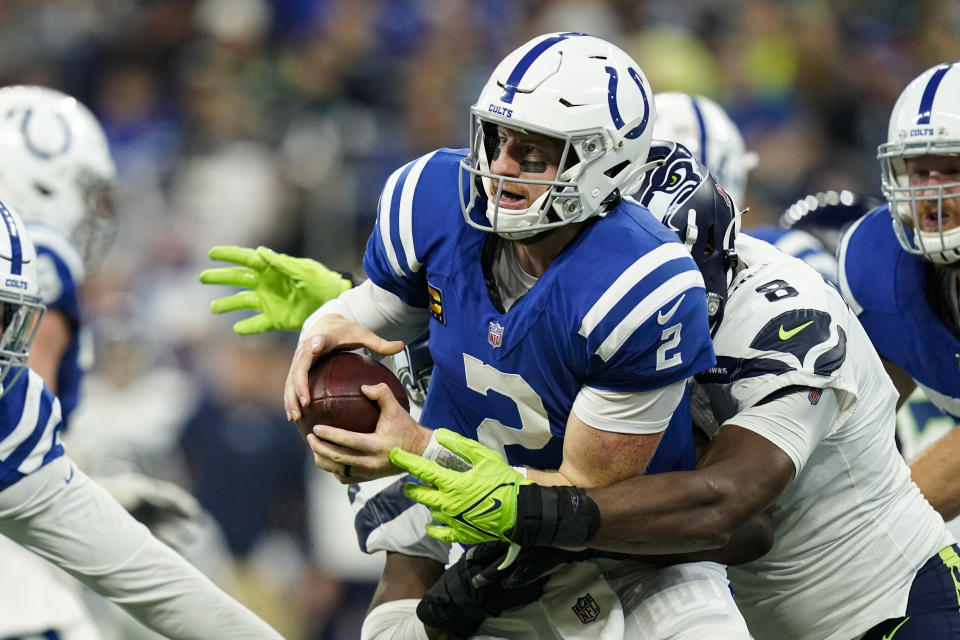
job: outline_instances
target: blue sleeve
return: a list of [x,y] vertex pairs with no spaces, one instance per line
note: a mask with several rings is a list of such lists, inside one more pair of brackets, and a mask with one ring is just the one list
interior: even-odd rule
[[80,317],[79,284],[63,256],[43,245],[37,247],[38,259],[38,267],[42,296],[48,309],[60,311],[76,326]]
[[623,391],[645,391],[660,388],[692,376],[713,365],[715,360],[709,328],[705,291],[700,273],[682,245],[670,243],[681,252],[660,265],[623,296],[587,337],[588,373],[586,384],[598,388]]
[[369,278],[380,287],[394,293],[410,306],[427,307],[429,303],[424,264],[445,240],[456,237],[462,224],[459,205],[460,189],[458,174],[459,151],[440,150],[426,155],[402,167],[392,174],[386,183],[380,197],[376,225],[368,241],[363,262],[364,268]]

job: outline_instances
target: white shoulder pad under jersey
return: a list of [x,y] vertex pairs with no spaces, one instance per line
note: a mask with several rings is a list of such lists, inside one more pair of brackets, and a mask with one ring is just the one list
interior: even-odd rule
[[717,365],[697,376],[697,382],[711,386],[710,398],[713,412],[719,423],[786,387],[832,388],[846,393],[841,409],[849,409],[857,394],[857,385],[847,368],[851,313],[836,288],[826,284],[821,274],[802,261],[787,255],[764,242],[745,236],[738,236],[736,243],[738,254],[746,266],[734,279],[722,321],[714,337]]

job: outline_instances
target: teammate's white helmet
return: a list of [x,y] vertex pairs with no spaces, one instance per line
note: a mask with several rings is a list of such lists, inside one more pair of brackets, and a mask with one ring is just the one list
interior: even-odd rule
[[[960,226],[947,230],[943,229],[942,204],[944,199],[960,197],[960,182],[940,185],[938,189],[927,186],[910,187],[905,158],[927,155],[960,155],[960,63],[947,63],[930,68],[910,83],[900,95],[891,113],[887,141],[878,148],[883,192],[889,202],[895,231],[900,243],[906,251],[919,255],[935,263],[948,264],[960,261]],[[938,231],[914,231],[920,228],[917,207],[919,201],[937,201]],[[945,193],[948,189],[956,192]]]
[[[656,113],[650,87],[639,65],[622,50],[601,39],[578,33],[555,33],[536,37],[507,56],[496,68],[471,110],[470,153],[461,163],[461,178],[469,182],[469,201],[461,191],[461,207],[468,225],[512,239],[528,237],[545,230],[603,215],[619,202],[620,195],[630,193],[642,176]],[[559,173],[554,180],[534,180],[500,176],[490,172],[489,160],[497,146],[496,126],[545,135],[563,142]],[[498,202],[505,181],[550,186],[541,197],[524,210],[501,209]],[[486,220],[473,218],[470,213],[477,201],[486,198]],[[491,194],[493,179],[500,181],[496,195]]]
[[115,224],[111,193],[116,171],[103,129],[89,109],[72,97],[52,89],[35,86],[11,86],[0,88],[0,195],[28,221],[37,220],[55,227],[69,237],[88,265],[101,258],[113,236]]
[[0,202],[0,332],[0,397],[7,393],[25,369],[28,353],[44,309],[40,293],[37,271],[37,258],[34,246],[26,232],[24,223],[15,211]]
[[748,174],[757,164],[757,153],[747,150],[740,130],[720,105],[708,98],[677,92],[663,92],[653,96],[657,106],[658,118],[654,126],[653,137],[657,139],[671,140],[679,142],[690,150],[694,155],[715,177],[737,206],[743,206]]

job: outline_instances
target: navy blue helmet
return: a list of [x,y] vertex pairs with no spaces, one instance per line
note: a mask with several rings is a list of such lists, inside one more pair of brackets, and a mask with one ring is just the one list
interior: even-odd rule
[[738,260],[734,245],[740,218],[730,197],[708,171],[697,163],[697,173],[700,178],[699,184],[683,198],[673,203],[661,216],[661,220],[667,227],[676,232],[690,252],[702,275],[705,283],[711,331],[715,331],[721,320],[728,293],[728,288],[733,279]]

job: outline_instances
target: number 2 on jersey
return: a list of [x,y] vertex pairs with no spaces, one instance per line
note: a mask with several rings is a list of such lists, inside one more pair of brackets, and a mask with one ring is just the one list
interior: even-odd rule
[[463,353],[467,387],[485,396],[491,391],[497,392],[513,401],[517,407],[521,424],[519,429],[506,425],[496,419],[486,418],[477,428],[477,438],[481,443],[505,456],[505,445],[518,445],[531,450],[541,449],[549,443],[551,436],[548,417],[541,398],[536,392],[520,375],[504,373],[472,356]]

